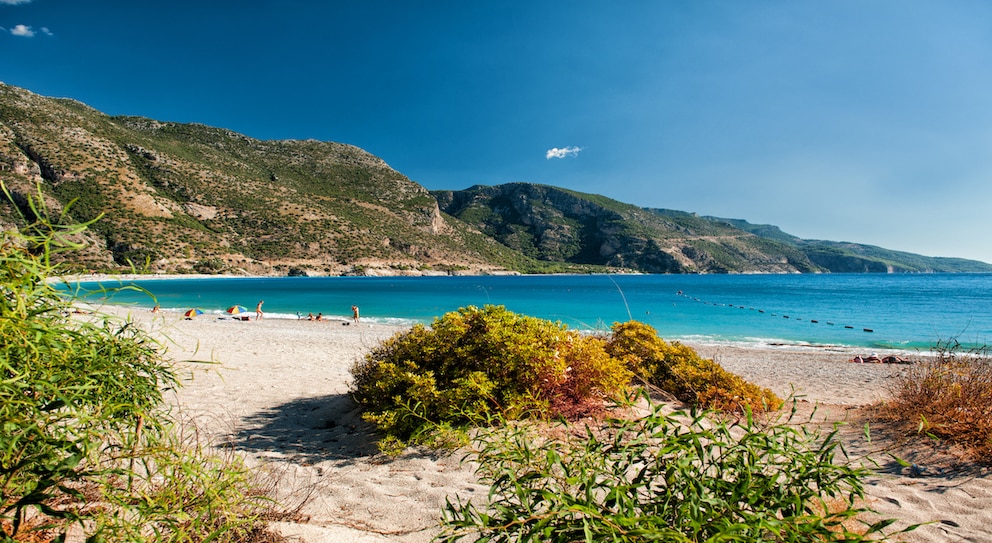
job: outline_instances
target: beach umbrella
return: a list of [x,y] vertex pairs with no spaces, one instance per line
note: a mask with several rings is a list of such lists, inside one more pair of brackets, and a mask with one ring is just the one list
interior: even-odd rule
[[204,314],[203,313],[203,311],[199,309],[193,308],[195,309],[190,309],[183,314],[187,318],[192,318],[198,315]]
[[238,305],[230,307],[226,309],[226,313],[237,316],[238,315],[246,314],[248,311],[246,307]]

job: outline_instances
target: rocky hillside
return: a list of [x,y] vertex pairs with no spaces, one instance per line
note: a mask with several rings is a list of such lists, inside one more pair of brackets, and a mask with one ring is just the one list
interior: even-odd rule
[[[765,238],[781,241],[802,251],[812,262],[826,271],[837,273],[986,273],[992,271],[992,265],[982,262],[960,258],[928,257],[911,253],[886,249],[880,247],[855,243],[818,240],[804,240],[781,231],[778,227],[770,225],[756,225],[740,219],[725,219],[713,217],[703,217],[708,220],[726,224]],[[678,212],[655,210],[662,213],[682,213]]]
[[598,196],[531,184],[515,184],[431,193],[374,156],[354,146],[320,141],[260,141],[227,130],[133,117],[111,117],[73,100],[47,98],[0,82],[0,179],[14,199],[0,198],[0,229],[21,226],[32,217],[26,199],[41,190],[52,217],[65,211],[67,221],[92,222],[83,251],[70,256],[79,271],[121,271],[133,266],[155,272],[273,274],[392,274],[625,271],[671,273],[867,271],[992,271],[992,266],[963,260],[928,258],[859,245],[800,240],[769,227],[675,211],[642,209]]
[[596,195],[584,194],[553,187],[521,183],[492,186],[477,186],[461,191],[434,191],[442,211],[462,220],[502,243],[535,259],[620,268],[655,273],[757,273],[860,272],[900,273],[905,272],[967,272],[992,271],[988,264],[961,259],[931,258],[859,244],[804,240],[784,233],[774,226],[752,224],[739,220],[704,217],[681,211],[641,208]]
[[[133,117],[110,117],[75,101],[42,97],[16,87],[0,85],[0,176],[20,204],[40,186],[56,214],[74,198],[69,213],[73,221],[96,221],[91,228],[88,249],[77,263],[90,270],[112,270],[133,264],[167,272],[282,274],[291,272],[312,274],[486,271],[527,268],[522,256],[444,216],[429,192],[369,153],[349,145],[312,141],[260,141],[229,131],[200,125],[168,123]],[[12,225],[20,219],[6,200],[0,206],[0,220]]]
[[582,194],[553,187],[521,183],[490,187],[475,187],[462,191],[435,191],[441,210],[472,225],[506,245],[536,259],[623,268],[653,273],[810,272],[821,270],[799,250],[783,242],[760,237],[725,223],[700,219],[690,214],[667,215],[594,195]]

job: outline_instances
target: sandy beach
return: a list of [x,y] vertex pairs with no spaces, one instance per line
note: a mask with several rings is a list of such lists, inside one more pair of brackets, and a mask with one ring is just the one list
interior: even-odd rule
[[[392,460],[377,453],[374,430],[360,419],[360,411],[349,395],[351,363],[400,328],[366,323],[355,325],[337,321],[316,322],[278,319],[244,322],[204,315],[187,321],[181,315],[104,307],[96,310],[131,318],[163,341],[185,384],[169,397],[179,417],[194,421],[200,433],[212,443],[229,446],[280,478],[279,498],[289,504],[309,496],[303,511],[306,521],[278,523],[275,530],[293,540],[309,543],[394,541],[412,543],[428,542],[437,532],[439,515],[446,499],[484,497],[487,489],[476,482],[470,466],[461,463],[462,454],[438,454],[417,449]],[[877,436],[867,444],[853,408],[885,399],[889,383],[906,366],[848,363],[858,351],[841,348],[746,348],[723,345],[693,345],[704,357],[713,358],[724,367],[785,397],[795,394],[807,412],[817,405],[816,422],[852,421],[840,435],[852,456],[871,454],[880,465],[867,483],[871,505],[885,518],[899,518],[898,527],[921,522],[934,522],[900,538],[909,542],[992,541],[992,482],[987,469],[960,462],[939,448]],[[882,449],[892,448],[916,462],[920,469],[907,470],[891,460]]]

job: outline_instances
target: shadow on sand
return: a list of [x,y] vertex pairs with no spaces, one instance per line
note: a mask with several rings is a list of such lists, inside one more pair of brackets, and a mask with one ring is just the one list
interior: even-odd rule
[[255,455],[275,453],[284,459],[304,464],[310,464],[325,461],[352,461],[380,454],[375,444],[379,437],[374,427],[361,419],[361,407],[347,394],[332,395],[294,400],[249,416],[242,420],[240,425],[242,429],[230,436],[230,441],[236,449]]

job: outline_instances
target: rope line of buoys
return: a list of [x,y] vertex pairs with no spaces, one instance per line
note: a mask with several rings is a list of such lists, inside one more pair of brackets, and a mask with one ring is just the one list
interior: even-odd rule
[[[685,294],[681,289],[676,294],[681,297],[688,299],[695,302],[718,307],[728,307],[755,311],[762,314],[767,314],[773,317],[779,316],[775,313],[768,312],[762,309],[757,309],[753,307],[748,307],[743,305],[739,305],[711,302]],[[789,315],[783,314],[781,318],[799,321],[803,321],[804,319]],[[861,330],[866,333],[873,333],[875,329],[862,326]],[[829,321],[823,321],[827,326],[835,326],[835,322]],[[810,319],[809,322],[815,324],[822,322],[818,319]],[[855,329],[856,327],[852,325],[844,325],[844,329]]]

